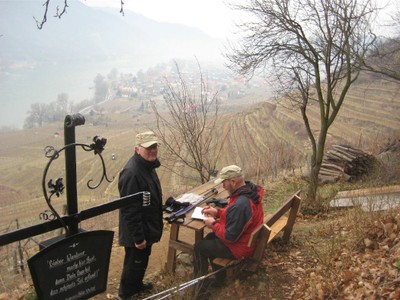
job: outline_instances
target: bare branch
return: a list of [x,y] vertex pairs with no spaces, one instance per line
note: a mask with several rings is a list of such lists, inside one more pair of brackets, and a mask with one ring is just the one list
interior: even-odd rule
[[64,0],[64,5],[62,11],[61,9],[61,13],[59,8],[57,5],[56,12],[56,13],[54,17],[56,17],[60,19],[63,14],[66,13],[66,8],[69,7],[67,1],[68,0]]
[[[171,164],[178,162],[197,173],[199,178],[203,183],[207,181],[214,172],[222,150],[222,139],[217,130],[217,121],[219,117],[219,105],[217,99],[217,92],[211,96],[206,80],[199,65],[199,76],[196,77],[192,74],[184,74],[175,62],[176,72],[176,77],[172,82],[171,79],[165,78],[166,86],[163,96],[165,104],[167,108],[167,114],[163,113],[159,107],[152,101],[152,107],[156,116],[157,124],[155,130],[162,141],[163,147],[167,153],[167,157],[171,159]],[[188,78],[190,78],[195,82],[190,82]],[[186,178],[191,175],[185,174]]]
[[[42,5],[46,7],[45,8],[44,14],[41,21],[37,20],[34,16],[33,18],[35,21],[38,29],[41,30],[46,22],[47,22],[47,16],[49,8],[49,3],[50,5],[51,0],[45,0],[44,4]],[[61,19],[62,15],[64,15],[67,11],[68,6],[69,8],[68,1],[69,0],[64,0],[64,3],[61,9],[60,9],[58,5],[56,8],[56,12],[54,16],[60,19]],[[124,4],[123,0],[120,0],[121,5],[120,9],[120,13],[124,16]]]
[[361,58],[360,59],[362,65],[362,69],[366,70],[372,73],[378,74],[393,80],[400,82],[400,37],[395,38],[390,38],[376,44],[376,46],[373,50],[369,52],[368,56]]
[[34,17],[33,17],[36,22],[36,24],[38,28],[38,29],[42,29],[43,26],[46,21],[47,23],[47,16],[50,0],[46,0],[44,4],[42,5],[45,6],[45,10],[42,20],[40,22]]
[[120,1],[121,5],[120,8],[120,12],[124,17],[124,10],[123,6],[124,8],[124,4],[123,0]]

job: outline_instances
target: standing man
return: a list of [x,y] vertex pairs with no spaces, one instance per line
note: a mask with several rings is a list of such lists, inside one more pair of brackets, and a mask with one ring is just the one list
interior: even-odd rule
[[[215,182],[217,184],[223,183],[223,188],[228,191],[228,206],[222,209],[218,209],[207,206],[201,211],[207,216],[204,221],[207,227],[211,228],[213,232],[209,233],[204,239],[197,242],[194,246],[194,276],[197,277],[207,274],[208,270],[208,261],[210,261],[213,271],[217,271],[220,267],[212,263],[212,260],[217,257],[235,259],[240,259],[250,257],[255,250],[255,246],[249,247],[247,245],[252,233],[257,227],[263,223],[264,216],[262,202],[264,192],[263,188],[245,180],[241,168],[235,165],[230,165],[221,170]],[[225,280],[226,272],[216,274],[217,284],[221,284]]]
[[144,283],[143,280],[148,263],[152,245],[161,239],[163,226],[162,213],[162,191],[159,179],[156,170],[160,165],[158,158],[158,147],[159,143],[155,134],[151,131],[136,134],[136,145],[134,149],[135,153],[130,159],[120,173],[118,185],[120,196],[121,197],[145,191],[150,192],[150,200],[147,196],[142,199],[136,199],[129,205],[120,209],[119,218],[119,241],[120,245],[125,247],[125,255],[119,289],[119,295],[120,299],[130,299],[135,295],[142,291],[153,289],[152,283]]

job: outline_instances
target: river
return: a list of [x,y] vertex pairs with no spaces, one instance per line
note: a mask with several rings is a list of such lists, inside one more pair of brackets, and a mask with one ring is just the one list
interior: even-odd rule
[[122,59],[118,61],[89,62],[79,63],[74,62],[61,64],[58,63],[50,64],[51,63],[28,67],[9,69],[5,71],[0,69],[0,127],[9,127],[22,128],[25,119],[32,103],[48,103],[56,101],[59,94],[64,93],[68,93],[68,100],[76,103],[86,99],[90,99],[93,95],[94,79],[98,73],[106,77],[114,67],[120,72],[136,74],[140,69],[144,70],[158,63],[157,61],[153,63],[144,61],[136,62],[132,59]]

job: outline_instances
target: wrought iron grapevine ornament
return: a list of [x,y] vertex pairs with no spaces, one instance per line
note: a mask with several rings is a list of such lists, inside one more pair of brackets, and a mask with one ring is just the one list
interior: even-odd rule
[[42,180],[42,187],[44,196],[47,204],[50,210],[46,210],[39,215],[41,219],[48,220],[52,220],[56,218],[61,222],[67,233],[69,232],[68,226],[65,223],[53,206],[51,202],[52,197],[55,195],[58,197],[62,194],[65,187],[63,183],[63,178],[57,178],[54,182],[52,178],[46,183],[46,179],[49,168],[53,161],[59,158],[61,152],[70,147],[81,147],[85,151],[89,152],[92,151],[100,158],[102,167],[102,175],[98,183],[92,186],[93,179],[88,180],[87,185],[88,189],[96,189],[105,180],[108,182],[112,182],[114,178],[110,180],[107,175],[104,159],[101,153],[102,153],[106,144],[107,139],[96,136],[93,139],[93,143],[89,145],[80,143],[75,143],[66,145],[62,148],[60,150],[56,150],[53,146],[46,146],[44,150],[45,151],[45,155],[49,160],[45,168]]

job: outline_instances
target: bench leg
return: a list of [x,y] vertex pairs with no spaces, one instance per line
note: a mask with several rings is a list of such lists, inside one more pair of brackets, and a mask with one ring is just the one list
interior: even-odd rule
[[227,279],[229,282],[235,279],[235,268],[233,267],[229,268],[226,271]]
[[293,228],[299,208],[301,199],[298,195],[295,195],[293,199],[292,206],[290,210],[290,211],[287,224],[285,227],[284,233],[283,236],[283,242],[286,243],[289,241]]
[[[166,270],[168,273],[173,273],[175,272],[176,260],[176,249],[173,247],[169,246],[168,253],[167,257]],[[179,225],[172,223],[170,231],[170,241],[176,241],[178,240],[179,232]]]

